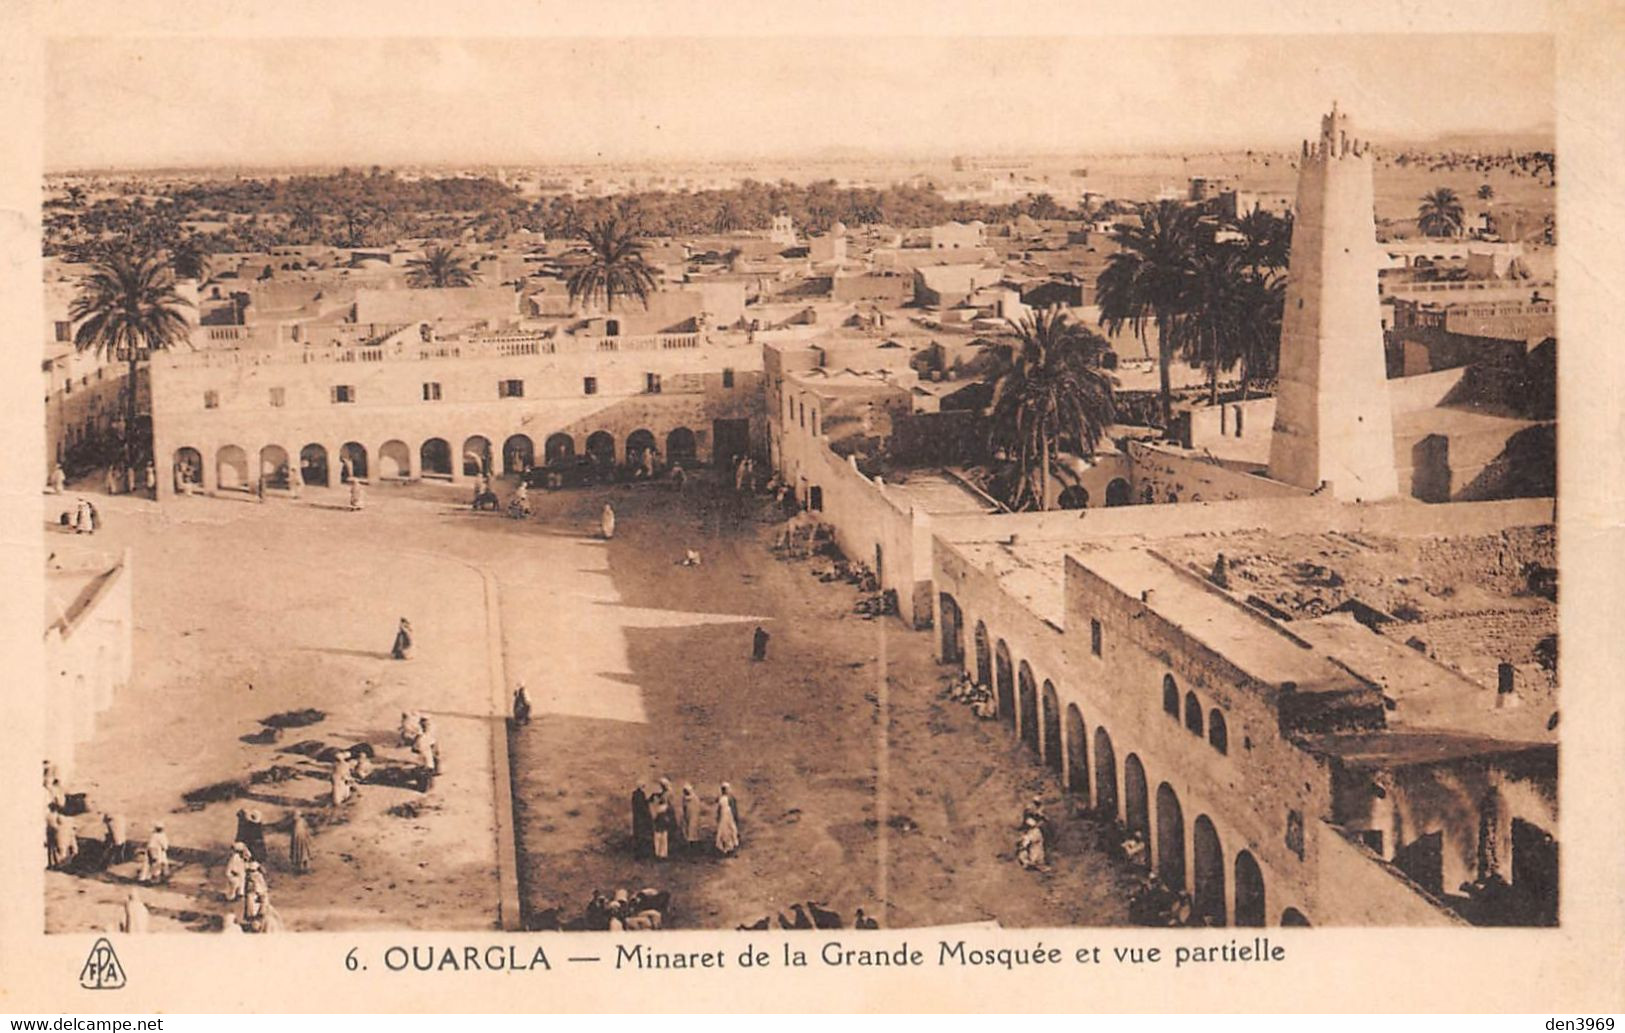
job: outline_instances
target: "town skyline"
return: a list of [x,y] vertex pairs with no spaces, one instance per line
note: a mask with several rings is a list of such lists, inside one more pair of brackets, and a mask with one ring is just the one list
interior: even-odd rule
[[[1307,116],[1334,100],[1355,114],[1355,129],[1377,142],[1420,143],[1450,136],[1552,134],[1554,55],[1549,36],[1499,35],[1140,37],[1115,39],[1109,53],[1084,37],[1032,39],[835,39],[813,49],[786,39],[320,41],[316,40],[80,39],[50,46],[44,167],[51,174],[119,169],[284,169],[371,166],[460,167],[587,164],[930,161],[956,156],[1055,156],[1295,148]],[[208,135],[194,132],[201,109],[228,113]],[[617,83],[654,82],[662,87],[631,98]],[[1319,61],[1326,46],[1360,60]],[[695,74],[725,64],[731,75]]]

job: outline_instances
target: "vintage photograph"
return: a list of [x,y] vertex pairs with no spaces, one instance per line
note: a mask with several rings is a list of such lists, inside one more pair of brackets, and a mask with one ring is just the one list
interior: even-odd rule
[[41,517],[46,572],[42,834],[46,933],[560,930],[711,930],[1118,927],[1558,926],[1559,922],[1556,156],[1553,39],[1544,34],[1295,36],[370,39],[61,36],[45,41]]

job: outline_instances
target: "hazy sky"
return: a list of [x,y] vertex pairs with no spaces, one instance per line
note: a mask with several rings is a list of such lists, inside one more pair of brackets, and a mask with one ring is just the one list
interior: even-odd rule
[[1373,136],[1414,138],[1458,130],[1528,128],[1553,121],[1553,47],[1545,36],[1394,35],[1390,36],[1204,37],[531,39],[527,40],[57,39],[48,49],[45,154],[47,168],[130,165],[544,162],[554,160],[796,156],[838,147],[901,154],[1112,150],[1152,146],[1291,145],[1311,132],[1333,97]]

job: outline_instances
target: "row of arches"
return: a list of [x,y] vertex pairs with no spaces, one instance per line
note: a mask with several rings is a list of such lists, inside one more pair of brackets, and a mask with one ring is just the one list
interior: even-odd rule
[[[979,683],[994,685],[997,713],[1062,781],[1065,787],[1103,818],[1141,836],[1149,848],[1144,859],[1165,886],[1190,894],[1193,922],[1205,925],[1264,926],[1270,918],[1269,901],[1262,867],[1249,849],[1238,849],[1229,861],[1216,823],[1204,812],[1188,822],[1177,790],[1166,780],[1154,784],[1140,755],[1131,751],[1119,762],[1113,739],[1104,725],[1096,725],[1091,734],[1080,705],[1070,701],[1063,709],[1056,686],[1046,678],[1040,684],[1027,661],[1014,659],[1005,640],[991,637],[984,622],[977,620],[972,637],[974,656],[967,656],[964,640],[965,617],[951,593],[938,597],[943,660],[966,669]],[[1182,700],[1171,676],[1165,680],[1165,707],[1171,687],[1174,715],[1188,714],[1187,728],[1199,736],[1203,727],[1216,749],[1227,750],[1227,732],[1221,711],[1205,715],[1193,692]],[[1300,911],[1286,907],[1278,917],[1281,925],[1309,925]]]
[[[499,452],[484,435],[471,435],[454,451],[450,440],[438,437],[426,439],[415,450],[401,439],[386,440],[375,452],[356,440],[342,443],[335,458],[325,444],[311,442],[298,450],[297,469],[301,484],[327,486],[354,479],[403,479],[415,476],[434,478],[522,473],[537,465],[535,443],[529,435],[515,433],[504,440]],[[272,443],[259,449],[256,468],[247,450],[234,444],[220,447],[213,458],[214,483],[222,490],[251,490],[261,476],[273,488],[292,488],[294,468],[288,449]],[[593,432],[582,441],[582,454],[607,468],[616,465],[619,453],[628,464],[641,464],[649,451],[659,451],[658,440],[650,429],[637,429],[627,436],[622,450],[608,431]],[[665,436],[666,460],[692,466],[697,462],[697,435],[688,427],[677,427]],[[185,445],[175,451],[173,459],[178,479],[195,484],[205,483],[204,456],[198,449]],[[578,455],[575,437],[557,432],[543,440],[542,463],[565,461]]]
[[1204,729],[1204,708],[1194,691],[1188,691],[1184,694],[1182,711],[1179,689],[1176,681],[1170,673],[1163,678],[1162,710],[1177,721],[1183,711],[1183,723],[1187,731],[1198,738],[1206,737],[1210,745],[1222,755],[1228,753],[1228,727],[1223,711],[1216,707],[1207,710]]

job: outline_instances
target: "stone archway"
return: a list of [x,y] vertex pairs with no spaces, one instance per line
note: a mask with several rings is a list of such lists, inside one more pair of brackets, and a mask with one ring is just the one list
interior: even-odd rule
[[449,443],[443,438],[429,438],[420,447],[420,475],[424,477],[450,478],[452,474],[452,456]]
[[534,466],[535,453],[533,440],[526,434],[513,434],[505,441],[502,449],[503,471],[504,475],[516,475],[524,473]]
[[952,595],[945,593],[939,593],[940,623],[940,656],[943,663],[962,666],[965,658],[964,649],[962,619],[958,606]]
[[1119,820],[1116,767],[1115,755],[1111,739],[1104,727],[1097,727],[1095,733],[1095,804],[1097,813],[1110,822]]
[[627,463],[632,466],[641,466],[643,462],[645,453],[656,448],[656,441],[653,433],[647,429],[639,428],[628,435],[625,447],[625,458]]
[[1164,712],[1178,720],[1180,715],[1180,697],[1176,681],[1171,674],[1163,676],[1162,705]]
[[1016,719],[1014,676],[1009,650],[1003,639],[997,642],[995,652],[996,686],[996,704],[998,715],[1002,721],[1013,725]]
[[[1139,832],[1146,844],[1151,843],[1150,806],[1148,785],[1142,762],[1135,753],[1125,756],[1123,782],[1124,810],[1124,826],[1129,833]],[[1149,864],[1149,854],[1142,856],[1143,861]]]
[[1075,704],[1069,704],[1066,711],[1064,726],[1066,761],[1066,784],[1068,789],[1081,798],[1086,807],[1089,802],[1088,754],[1086,729],[1081,713]]
[[1195,820],[1193,831],[1194,886],[1192,896],[1192,916],[1197,924],[1218,927],[1226,926],[1225,879],[1225,867],[1222,846],[1212,821],[1204,813]]
[[585,451],[597,467],[606,471],[614,467],[616,459],[616,445],[614,437],[606,431],[596,431],[588,436],[585,443]]
[[221,490],[245,490],[250,487],[248,458],[245,450],[237,445],[222,446],[217,452],[216,461],[217,468],[216,482]]
[[341,446],[340,453],[341,481],[347,481],[351,479],[365,480],[369,479],[369,455],[367,449],[359,443],[351,441]]
[[300,463],[303,480],[306,485],[326,487],[331,485],[328,454],[326,448],[318,442],[304,445],[300,452]]
[[687,427],[676,427],[666,437],[666,454],[668,462],[681,463],[687,468],[693,468],[697,462],[697,441],[695,433]]
[[174,457],[176,490],[185,490],[184,485],[201,485],[203,476],[203,459],[199,450],[191,447],[181,447],[175,451]]
[[1040,745],[1037,709],[1037,689],[1034,675],[1027,661],[1023,660],[1019,665],[1018,673],[1019,707],[1017,719],[1022,739],[1035,754],[1039,751]]
[[575,445],[573,436],[561,432],[550,435],[544,442],[544,462],[549,465],[571,458],[575,455]]
[[1250,851],[1242,850],[1237,854],[1234,865],[1235,918],[1234,925],[1241,927],[1261,927],[1265,925],[1266,905],[1265,885],[1261,870]]
[[1127,505],[1131,502],[1131,487],[1128,481],[1122,478],[1117,478],[1108,483],[1105,498],[1105,506],[1110,507],[1115,507]]
[[976,625],[974,635],[976,658],[976,680],[979,685],[991,689],[993,680],[991,654],[988,632],[983,622],[978,621]]
[[383,444],[379,450],[379,471],[378,475],[380,479],[407,479],[410,475],[410,449],[403,440],[391,439]]
[[1052,682],[1046,679],[1044,683],[1041,697],[1042,707],[1041,711],[1042,747],[1041,754],[1045,764],[1057,773],[1062,772],[1062,738],[1061,717],[1058,701],[1058,695]]
[[1185,725],[1188,731],[1199,738],[1203,737],[1204,721],[1203,709],[1194,692],[1187,691],[1184,703],[1185,707],[1184,718]]
[[1182,810],[1177,794],[1169,784],[1165,782],[1159,785],[1156,795],[1156,871],[1163,883],[1176,891],[1183,891],[1186,887],[1185,839]]
[[492,448],[490,440],[481,435],[473,435],[464,440],[461,453],[462,470],[465,476],[477,477],[483,474],[488,475],[492,472]]
[[289,487],[289,457],[285,448],[275,444],[270,444],[261,448],[259,455],[259,477],[263,478],[265,485],[272,488],[285,489]]

